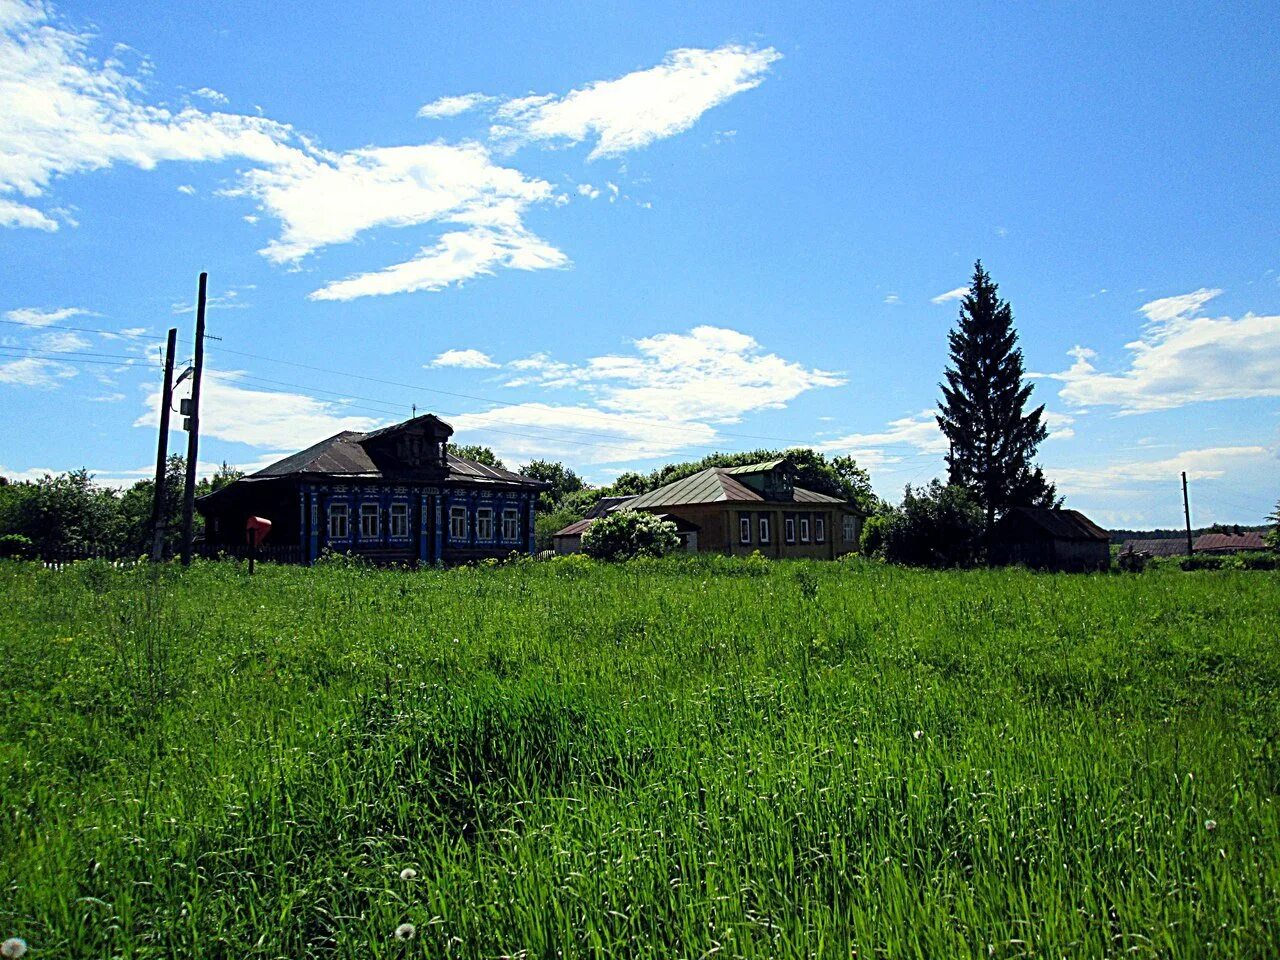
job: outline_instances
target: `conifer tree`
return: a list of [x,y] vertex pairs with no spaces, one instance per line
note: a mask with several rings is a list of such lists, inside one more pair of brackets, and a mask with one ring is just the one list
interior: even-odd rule
[[1009,304],[998,297],[998,288],[978,260],[969,292],[963,299],[958,324],[949,334],[951,364],[946,368],[937,422],[952,446],[947,459],[950,483],[968,488],[983,509],[988,534],[997,517],[1015,506],[1056,506],[1056,491],[1033,461],[1038,445],[1048,434],[1042,421],[1043,405],[1024,413],[1033,386],[1023,382],[1024,366]]

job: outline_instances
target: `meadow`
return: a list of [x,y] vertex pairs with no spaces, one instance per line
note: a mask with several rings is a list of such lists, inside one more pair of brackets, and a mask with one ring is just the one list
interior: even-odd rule
[[252,579],[235,563],[121,570],[90,562],[56,573],[18,562],[0,562],[0,937],[24,937],[32,957],[685,957],[1272,957],[1280,955],[1280,574],[1261,571],[1152,571],[1139,575],[1046,576],[1022,571],[920,571],[869,564],[697,559],[604,566],[577,559],[444,571],[261,567]]

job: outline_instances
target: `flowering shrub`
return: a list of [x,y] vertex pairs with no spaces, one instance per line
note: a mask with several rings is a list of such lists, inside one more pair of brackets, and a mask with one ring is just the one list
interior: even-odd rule
[[605,560],[621,560],[639,556],[658,557],[676,551],[680,546],[675,524],[648,513],[637,511],[619,511],[597,519],[587,527],[582,536],[582,549],[590,557]]

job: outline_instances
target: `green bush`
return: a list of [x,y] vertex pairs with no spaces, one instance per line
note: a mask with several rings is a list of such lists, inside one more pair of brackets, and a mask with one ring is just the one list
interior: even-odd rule
[[676,525],[651,514],[639,511],[619,511],[597,519],[584,531],[582,539],[583,552],[594,558],[604,560],[620,560],[643,556],[659,558],[680,548]]
[[0,558],[23,559],[32,559],[35,554],[34,545],[31,539],[21,534],[5,534],[0,536]]

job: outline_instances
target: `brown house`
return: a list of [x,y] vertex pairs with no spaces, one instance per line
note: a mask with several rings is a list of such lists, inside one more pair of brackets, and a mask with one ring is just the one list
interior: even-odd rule
[[674,522],[688,551],[747,555],[757,551],[770,558],[807,558],[832,559],[857,550],[862,516],[848,501],[795,486],[795,469],[785,458],[767,462],[731,468],[710,468],[614,506],[613,509],[650,511]]
[[1076,510],[1020,507],[1008,511],[996,525],[993,531],[990,555],[993,563],[1007,565],[1018,564],[1037,569],[1072,571],[1107,570],[1110,565],[1110,535]]

